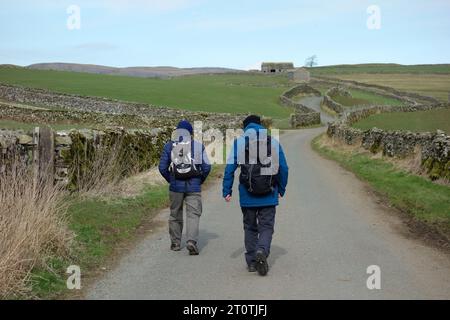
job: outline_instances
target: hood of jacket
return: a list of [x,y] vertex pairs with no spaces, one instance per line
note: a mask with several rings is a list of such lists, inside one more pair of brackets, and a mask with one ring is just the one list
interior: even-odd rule
[[260,130],[267,130],[264,126],[254,123],[250,123],[246,128],[245,126],[244,132],[246,132],[252,129],[256,131],[257,133]]

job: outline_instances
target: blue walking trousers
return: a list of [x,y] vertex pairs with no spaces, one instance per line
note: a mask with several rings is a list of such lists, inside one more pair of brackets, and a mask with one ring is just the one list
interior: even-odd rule
[[274,206],[270,206],[268,207],[242,207],[245,236],[245,243],[246,253],[245,255],[247,264],[250,265],[255,263],[256,253],[258,250],[262,250],[268,258],[270,250],[274,230],[276,207]]

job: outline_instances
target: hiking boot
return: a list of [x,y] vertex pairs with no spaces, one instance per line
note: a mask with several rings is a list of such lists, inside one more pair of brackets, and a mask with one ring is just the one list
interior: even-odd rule
[[189,252],[189,255],[199,255],[199,251],[197,247],[196,242],[192,241],[188,241],[186,247]]
[[248,271],[251,273],[253,273],[257,271],[256,268],[255,264],[250,264],[248,267]]
[[262,250],[258,250],[256,254],[256,270],[258,271],[259,275],[263,276],[267,275],[268,271],[269,271],[269,267],[268,265],[266,256]]
[[181,248],[180,244],[176,243],[172,243],[170,249],[173,251],[180,251],[181,249]]

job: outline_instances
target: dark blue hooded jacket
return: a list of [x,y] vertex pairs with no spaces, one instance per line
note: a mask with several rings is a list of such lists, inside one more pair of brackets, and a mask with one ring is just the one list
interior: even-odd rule
[[[279,160],[278,183],[275,187],[273,192],[265,196],[255,196],[249,193],[243,185],[239,184],[240,204],[241,207],[256,207],[277,206],[279,203],[278,195],[284,196],[288,180],[288,166],[282,147],[276,139],[272,138],[272,146],[279,149]],[[234,141],[233,150],[227,162],[224,175],[223,184],[223,196],[232,195],[232,190],[235,172],[238,167],[238,145],[245,144],[245,137],[242,136]],[[263,126],[253,123],[251,123],[245,128],[244,132],[250,129],[258,130],[265,129]]]
[[201,186],[204,182],[208,176],[211,170],[211,166],[208,159],[205,149],[204,145],[196,141],[193,141],[192,146],[192,154],[194,155],[194,159],[202,164],[197,165],[201,168],[202,176],[194,178],[187,180],[176,180],[173,175],[169,172],[169,168],[171,163],[171,154],[173,145],[173,141],[169,141],[164,147],[160,160],[159,167],[159,171],[161,174],[170,185],[169,189],[174,192],[183,193],[192,193],[201,192]]

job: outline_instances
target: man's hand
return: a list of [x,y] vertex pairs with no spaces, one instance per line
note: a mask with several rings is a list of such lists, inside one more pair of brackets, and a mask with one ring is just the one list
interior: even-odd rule
[[231,195],[227,195],[225,198],[226,203],[227,202],[230,202],[232,198],[232,196]]

